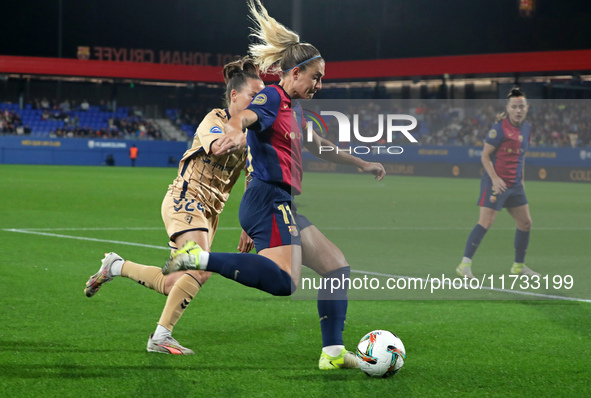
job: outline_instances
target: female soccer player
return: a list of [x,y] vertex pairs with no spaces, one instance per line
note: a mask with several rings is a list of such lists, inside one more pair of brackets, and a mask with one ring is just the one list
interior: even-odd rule
[[[167,273],[182,269],[200,269],[218,273],[247,286],[254,287],[275,295],[289,295],[297,288],[302,262],[328,280],[335,278],[341,281],[349,278],[350,270],[342,252],[319,231],[306,217],[297,213],[292,196],[300,194],[302,174],[301,154],[303,121],[300,107],[296,105],[296,112],[292,112],[292,99],[310,99],[321,87],[326,65],[318,50],[310,44],[299,42],[299,36],[271,18],[259,0],[249,0],[249,8],[256,24],[253,35],[262,42],[251,45],[249,49],[262,72],[279,72],[281,76],[280,84],[268,86],[257,95],[247,109],[232,118],[226,126],[225,135],[219,141],[218,153],[228,153],[242,149],[241,131],[248,126],[248,165],[252,180],[243,197],[239,213],[241,226],[253,240],[258,254],[208,253],[193,242],[189,242],[172,256],[163,272]],[[335,369],[357,367],[355,356],[345,349],[342,336],[347,310],[347,282],[331,294],[322,288],[318,294],[318,310],[320,318],[323,346],[319,363],[319,369]],[[372,173],[381,181],[386,171],[381,164],[367,162],[343,152],[331,151],[318,157],[332,162],[357,166],[364,171]],[[335,146],[330,142],[314,134],[313,141],[304,145],[314,154],[318,154],[320,146]]]
[[516,222],[517,227],[514,240],[515,260],[510,273],[529,276],[540,275],[524,265],[524,261],[528,245],[531,226],[532,222],[523,183],[524,158],[531,136],[531,124],[524,121],[528,111],[528,105],[524,93],[520,91],[518,87],[514,87],[508,95],[508,101],[506,107],[506,113],[501,114],[496,123],[488,133],[484,145],[481,160],[485,170],[481,180],[481,189],[478,204],[480,208],[479,220],[467,239],[463,260],[455,271],[460,275],[470,278],[475,278],[471,271],[472,258],[486,233],[493,223],[498,213],[504,206]]
[[[251,58],[246,58],[224,65],[223,73],[226,84],[226,95],[227,109],[213,109],[199,125],[191,148],[184,154],[179,166],[178,176],[170,186],[162,204],[162,217],[174,251],[189,241],[198,242],[204,250],[209,250],[217,227],[218,219],[231,190],[246,163],[246,151],[242,149],[233,153],[215,154],[220,147],[218,140],[223,134],[227,122],[247,107],[254,96],[265,87]],[[193,354],[193,351],[180,345],[171,335],[172,329],[189,303],[209,277],[210,273],[192,271],[175,273],[164,277],[160,267],[146,266],[124,260],[115,253],[108,253],[103,260],[100,270],[87,281],[85,292],[88,297],[92,297],[104,283],[111,281],[114,276],[124,276],[168,296],[166,304],[155,332],[148,342],[147,351],[177,354]],[[238,247],[240,252],[249,252],[253,246],[252,239],[242,230]],[[245,145],[245,134],[241,132]]]

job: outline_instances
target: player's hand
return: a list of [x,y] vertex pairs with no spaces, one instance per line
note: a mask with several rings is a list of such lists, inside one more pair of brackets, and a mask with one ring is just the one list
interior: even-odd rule
[[492,179],[493,187],[493,192],[496,192],[500,194],[504,193],[507,189],[507,185],[506,184],[500,177],[495,177],[497,178]]
[[219,156],[237,151],[246,147],[246,136],[242,131],[238,130],[239,131],[226,131],[226,133],[216,141],[218,148],[213,151],[214,154]]
[[364,172],[368,172],[373,174],[378,181],[382,180],[386,174],[386,172],[382,164],[381,163],[373,162],[366,162],[362,168],[360,169]]
[[247,253],[251,251],[254,247],[254,243],[253,241],[247,234],[244,230],[242,230],[239,243],[237,250],[242,253]]

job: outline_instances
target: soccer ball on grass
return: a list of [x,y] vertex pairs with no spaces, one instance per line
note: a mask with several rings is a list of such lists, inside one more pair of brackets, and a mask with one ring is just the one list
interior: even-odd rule
[[360,369],[368,375],[374,377],[388,377],[397,373],[403,365],[406,354],[404,345],[400,339],[394,334],[388,331],[382,330],[375,330],[365,335],[360,341],[357,348],[356,355]]

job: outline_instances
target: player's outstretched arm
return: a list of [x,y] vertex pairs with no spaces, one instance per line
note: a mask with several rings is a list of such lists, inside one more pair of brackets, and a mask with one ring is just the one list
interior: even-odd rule
[[[364,172],[372,173],[380,182],[386,174],[386,171],[381,163],[365,161],[346,152],[342,151],[337,151],[337,147],[330,141],[319,136],[314,132],[312,141],[304,143],[305,147],[315,156],[321,159],[337,164],[350,165],[357,167]],[[320,150],[321,146],[324,150]]]
[[258,115],[254,112],[248,109],[245,109],[230,119],[230,121],[225,126],[223,136],[212,145],[213,153],[216,155],[221,155],[233,152],[246,147],[246,135],[243,133],[244,129],[255,123],[258,119]]

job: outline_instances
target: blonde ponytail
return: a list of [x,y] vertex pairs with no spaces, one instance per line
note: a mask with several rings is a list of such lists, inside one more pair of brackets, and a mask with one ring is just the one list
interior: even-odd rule
[[[251,36],[257,39],[260,42],[249,45],[249,51],[262,73],[279,74],[288,70],[315,57],[320,56],[320,52],[311,44],[299,42],[299,35],[281,24],[271,17],[259,0],[248,0],[247,3],[251,15],[250,19],[254,22],[255,27],[251,29]],[[301,70],[306,69],[303,64]]]

